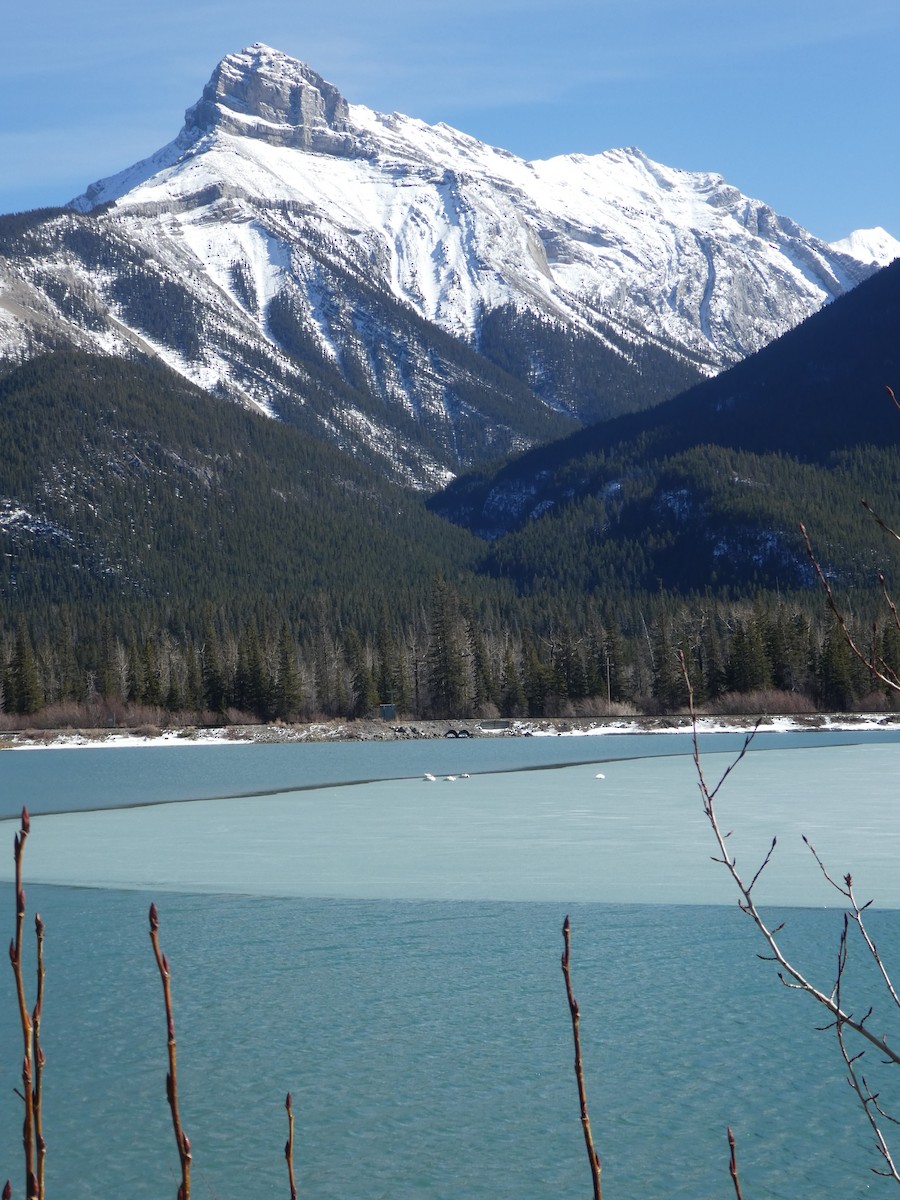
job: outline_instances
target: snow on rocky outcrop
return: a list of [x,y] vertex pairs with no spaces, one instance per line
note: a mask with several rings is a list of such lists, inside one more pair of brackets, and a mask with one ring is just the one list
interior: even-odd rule
[[[856,254],[837,251],[712,174],[686,172],[656,164],[635,148],[527,162],[444,125],[431,126],[400,114],[385,115],[345,101],[336,88],[299,61],[259,44],[221,61],[173,146],[133,170],[94,185],[73,203],[83,210],[112,199],[122,214],[152,207],[177,214],[183,227],[210,223],[211,192],[236,204],[301,204],[335,238],[370,256],[395,295],[454,334],[476,335],[480,312],[503,303],[529,304],[563,320],[589,327],[597,319],[634,323],[701,356],[712,370],[739,360],[866,276]],[[214,270],[215,250],[202,266]]]
[[[90,230],[62,216],[44,229],[40,262],[22,242],[10,270],[47,295],[63,323],[57,337],[115,352],[150,351],[202,386],[290,420],[315,409],[314,424],[348,446],[362,438],[405,481],[427,487],[463,465],[561,431],[559,419],[590,420],[605,412],[602,399],[585,408],[577,376],[591,347],[615,369],[626,360],[649,388],[649,356],[694,372],[715,373],[764,345],[873,272],[853,249],[831,247],[713,174],[688,172],[657,164],[636,148],[528,162],[452,128],[352,104],[308,66],[260,43],[222,59],[173,143],[121,173],[93,184],[69,206],[73,214],[94,214]],[[538,321],[553,345],[494,378],[479,359],[491,315],[503,312],[506,330]]]

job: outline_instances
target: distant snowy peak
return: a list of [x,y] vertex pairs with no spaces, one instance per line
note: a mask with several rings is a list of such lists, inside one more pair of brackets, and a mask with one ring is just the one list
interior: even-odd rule
[[[167,270],[225,304],[280,354],[289,343],[277,333],[285,311],[295,312],[304,336],[330,364],[340,363],[361,317],[348,309],[347,277],[390,298],[478,352],[512,319],[543,322],[572,346],[584,340],[631,363],[639,375],[644,354],[661,352],[703,373],[713,373],[756,351],[874,272],[876,259],[830,247],[762,202],[744,195],[718,174],[664,167],[634,147],[528,161],[448,126],[354,104],[304,63],[259,42],[220,61],[177,137],[152,157],[88,188],[71,206],[84,213],[111,204],[116,224]],[[568,411],[571,404],[536,347],[528,346],[518,370],[553,412]]]
[[863,263],[874,263],[880,266],[886,266],[900,256],[900,242],[880,226],[870,229],[862,229],[854,231],[847,237],[831,244],[832,249],[849,255]]
[[273,145],[334,154],[349,154],[357,147],[350,131],[348,103],[338,90],[305,64],[261,43],[257,44],[226,57],[218,64],[199,101],[186,112],[181,142],[220,129],[229,133],[261,139]]

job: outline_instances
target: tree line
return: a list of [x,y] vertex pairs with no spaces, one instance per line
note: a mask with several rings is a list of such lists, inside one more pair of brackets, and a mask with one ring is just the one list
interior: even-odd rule
[[[776,597],[729,604],[711,598],[689,602],[664,597],[618,609],[587,604],[579,616],[516,624],[488,617],[442,577],[432,583],[429,601],[414,621],[395,621],[385,605],[381,621],[365,631],[330,618],[326,603],[301,627],[263,612],[238,625],[210,605],[194,629],[119,630],[108,624],[82,632],[68,615],[36,634],[23,616],[0,640],[0,711],[9,719],[56,715],[60,723],[84,723],[79,705],[103,714],[103,723],[126,721],[129,709],[154,710],[193,724],[230,720],[289,721],[377,716],[381,705],[391,705],[399,718],[575,717],[623,713],[665,714],[682,710],[688,702],[676,652],[685,652],[697,706],[720,712],[878,709],[890,707],[894,697],[874,690],[871,676],[851,653],[832,618]],[[873,653],[892,670],[900,673],[900,634],[891,624],[873,634],[859,616],[860,639],[875,637]]]

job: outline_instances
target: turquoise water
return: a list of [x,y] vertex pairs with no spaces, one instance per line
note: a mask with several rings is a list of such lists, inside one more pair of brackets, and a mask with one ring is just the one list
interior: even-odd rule
[[[28,875],[36,881],[81,886],[343,899],[485,900],[691,904],[734,902],[732,886],[724,872],[709,863],[714,846],[702,812],[693,762],[685,754],[426,780],[423,776],[253,796],[35,816]],[[734,844],[743,864],[760,862],[774,833],[780,844],[760,888],[772,904],[835,904],[836,897],[816,869],[800,837],[805,833],[838,876],[851,868],[861,888],[882,906],[900,907],[900,835],[895,786],[897,745],[874,741],[863,745],[768,750],[747,755],[721,795],[722,826],[735,827]],[[731,755],[712,751],[703,760],[711,782],[732,762]],[[128,750],[96,752],[126,768]],[[0,858],[0,879],[11,878],[11,857]],[[185,750],[181,760],[194,767],[196,750]]]
[[[582,1006],[590,1104],[608,1198],[729,1196],[725,1126],[735,1127],[746,1197],[857,1197],[884,1187],[868,1170],[877,1163],[831,1042],[809,1004],[779,986],[714,864],[687,758],[617,761],[606,739],[532,739],[467,762],[499,773],[427,783],[423,763],[454,774],[478,744],[412,743],[391,769],[408,779],[247,798],[35,818],[27,855],[28,900],[46,920],[48,990],[44,1016],[49,1196],[145,1199],[175,1195],[177,1166],[164,1090],[165,1030],[159,985],[146,932],[149,900],[160,904],[163,945],[173,965],[182,1101],[195,1155],[195,1197],[286,1196],[284,1092],[295,1094],[300,1196],[476,1200],[506,1196],[565,1199],[591,1194],[571,1067],[571,1035],[559,964],[561,918],[573,915],[575,989]],[[788,936],[820,978],[831,979],[840,913],[796,846],[798,830],[811,831],[820,851],[885,903],[898,906],[894,745],[871,739],[866,745],[766,751],[746,759],[722,793],[722,811],[750,862],[777,831],[780,847],[766,897],[771,904],[810,905],[785,910]],[[135,802],[185,795],[232,780],[233,794],[297,771],[297,761],[237,766],[245,748],[223,747],[211,766],[200,748],[175,748],[185,772],[173,793],[165,750],[53,751],[0,755],[4,795],[30,771],[41,781],[45,811],[62,808],[68,784],[84,806],[90,782],[78,755],[103,758],[103,794]],[[21,1188],[16,1064],[21,1056],[9,970],[0,977],[0,1168]],[[506,769],[517,745],[547,764],[555,753],[594,763],[514,773]],[[900,956],[900,913],[888,909],[872,914],[884,957]],[[357,779],[362,758],[333,763],[322,753],[314,770]],[[2,886],[0,908],[12,930],[12,889]],[[387,774],[379,754],[370,757],[370,775]]]
[[[357,781],[421,776],[426,771],[436,775],[519,770],[585,762],[691,754],[691,739],[689,734],[625,734],[597,736],[419,740],[376,743],[248,744],[198,745],[170,743],[139,748],[81,748],[0,752],[0,815],[15,815],[24,803],[35,813],[265,793]],[[759,733],[752,744],[759,749],[899,742],[900,730],[872,732]],[[744,743],[738,734],[710,734],[702,736],[703,747],[722,752],[734,751]]]

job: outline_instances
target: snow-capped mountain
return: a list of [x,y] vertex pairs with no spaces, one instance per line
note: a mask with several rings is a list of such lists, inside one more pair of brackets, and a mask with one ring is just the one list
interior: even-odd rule
[[0,343],[8,357],[66,341],[118,353],[151,352],[200,385],[297,423],[385,463],[396,477],[418,486],[431,486],[465,465],[571,429],[573,424],[652,404],[761,347],[876,270],[853,249],[832,248],[712,174],[691,173],[656,164],[635,148],[527,162],[448,127],[350,104],[307,65],[258,43],[221,61],[174,141],[140,164],[92,185],[63,212],[0,229]]
[[851,255],[863,263],[873,263],[880,267],[888,265],[900,256],[900,242],[880,226],[869,229],[856,230],[846,237],[830,244],[832,248],[842,253]]

